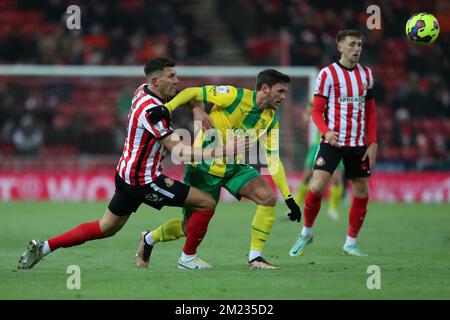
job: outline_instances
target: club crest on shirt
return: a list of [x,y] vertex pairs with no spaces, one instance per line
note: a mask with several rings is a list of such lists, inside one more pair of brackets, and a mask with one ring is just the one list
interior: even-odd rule
[[266,120],[262,119],[261,122],[260,128],[263,129],[267,128],[266,127]]
[[164,181],[167,187],[171,187],[174,183],[174,180],[170,178],[165,178]]
[[318,157],[316,161],[316,165],[319,166],[323,166],[325,165],[325,161],[322,157]]

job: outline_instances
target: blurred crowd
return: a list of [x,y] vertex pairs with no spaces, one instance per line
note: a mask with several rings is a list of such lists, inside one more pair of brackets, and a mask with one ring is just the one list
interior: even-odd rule
[[[216,0],[216,16],[228,27],[235,45],[251,65],[272,65],[315,66],[320,68],[338,59],[335,43],[335,35],[339,29],[354,28],[363,31],[365,38],[361,62],[372,67],[376,78],[375,92],[380,121],[379,126],[380,159],[412,161],[417,169],[450,168],[450,1],[384,0],[363,1],[357,0],[328,1],[324,0]],[[205,36],[205,26],[201,26],[195,18],[199,0],[145,0],[77,1],[55,0],[43,1],[5,0],[0,2],[0,64],[143,65],[151,56],[170,56],[176,59],[179,65],[211,65],[218,64],[210,57],[215,41]],[[56,84],[43,81],[31,85],[0,78],[0,153],[41,154],[46,152],[77,153],[118,153],[122,147],[124,123],[135,83],[106,86],[97,84],[100,90],[92,90],[92,84],[63,82]],[[441,33],[436,43],[431,46],[415,46],[408,42],[404,34],[404,23],[414,12],[429,11],[439,19]],[[82,30],[76,31],[66,29],[66,7],[76,3],[81,9]],[[366,26],[366,8],[374,3],[381,8],[381,29],[369,30]],[[303,134],[304,126],[299,125],[295,134]]]
[[[111,0],[105,1],[97,0],[87,1],[51,0],[47,1],[4,0],[0,1],[0,21],[4,22],[0,32],[0,63],[52,64],[74,64],[129,65],[144,64],[152,56],[171,56],[181,62],[186,61],[189,56],[189,64],[201,64],[208,53],[211,44],[204,42],[201,31],[196,27],[193,17],[193,0]],[[71,5],[78,5],[81,14],[80,18],[81,26],[80,30],[69,30],[66,25],[67,18],[73,13],[65,11]],[[203,46],[199,51],[198,44]]]

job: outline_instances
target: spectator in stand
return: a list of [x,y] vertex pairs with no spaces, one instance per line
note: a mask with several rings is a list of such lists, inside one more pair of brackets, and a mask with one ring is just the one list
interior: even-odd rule
[[13,144],[17,154],[26,155],[37,155],[42,144],[43,140],[43,135],[42,131],[36,123],[31,115],[26,114],[22,117],[20,121],[19,126],[13,133],[12,138]]

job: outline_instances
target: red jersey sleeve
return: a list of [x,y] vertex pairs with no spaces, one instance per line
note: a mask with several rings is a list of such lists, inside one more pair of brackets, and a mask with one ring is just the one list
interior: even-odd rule
[[327,101],[327,99],[321,96],[317,95],[314,98],[312,109],[312,118],[319,131],[325,136],[326,132],[331,131],[325,122],[324,118],[324,114]]
[[144,127],[148,130],[154,135],[156,139],[162,139],[170,135],[173,131],[170,121],[170,113],[168,109],[164,106],[157,106],[148,110],[147,111],[145,116]]

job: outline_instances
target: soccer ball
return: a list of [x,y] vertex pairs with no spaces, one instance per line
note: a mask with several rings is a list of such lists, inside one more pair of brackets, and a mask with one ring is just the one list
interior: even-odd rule
[[437,38],[440,30],[438,22],[436,18],[432,14],[423,12],[412,15],[406,23],[406,34],[409,39],[416,44],[424,44],[424,45],[433,43]]

